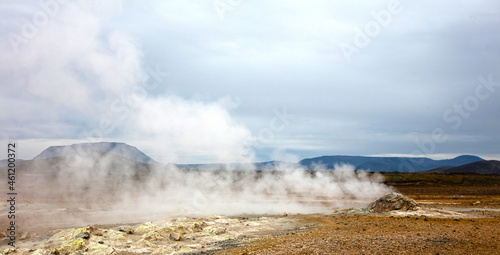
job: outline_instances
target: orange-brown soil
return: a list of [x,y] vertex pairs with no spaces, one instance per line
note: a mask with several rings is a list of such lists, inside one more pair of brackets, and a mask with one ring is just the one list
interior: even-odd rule
[[302,231],[292,231],[276,236],[257,238],[247,242],[245,246],[231,249],[222,250],[217,254],[369,254],[484,254],[497,254],[500,248],[498,238],[499,234],[500,218],[460,219],[449,219],[418,217],[389,217],[338,215],[332,216],[316,215],[314,216],[298,216],[304,225],[312,224],[316,227]]
[[499,254],[500,244],[500,176],[417,174],[386,174],[387,183],[391,185],[404,194],[418,201],[423,208],[437,209],[458,212],[462,212],[467,218],[458,218],[454,217],[440,218],[417,216],[395,217],[388,214],[372,215],[362,215],[346,211],[329,215],[298,215],[293,217],[298,218],[301,226],[310,226],[303,230],[289,231],[284,233],[246,240],[235,247],[219,250],[217,254]]

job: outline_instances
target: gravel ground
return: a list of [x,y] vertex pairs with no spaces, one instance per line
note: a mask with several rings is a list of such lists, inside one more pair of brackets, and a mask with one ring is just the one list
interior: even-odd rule
[[248,246],[220,251],[217,254],[499,254],[500,217],[488,218],[457,219],[418,217],[364,216],[341,215],[292,216],[299,219],[305,225],[315,224],[316,227],[302,231],[295,231],[276,236],[261,237],[248,242]]

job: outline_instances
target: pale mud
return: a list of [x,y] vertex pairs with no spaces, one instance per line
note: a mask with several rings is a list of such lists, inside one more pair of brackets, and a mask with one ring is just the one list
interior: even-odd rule
[[[327,214],[332,215],[345,214],[355,216],[368,216],[391,217],[419,217],[440,218],[463,219],[481,218],[485,216],[470,214],[465,212],[473,212],[467,208],[453,208],[453,210],[447,209],[428,208],[422,207],[418,207],[414,210],[395,210],[387,212],[378,213],[374,213],[367,209],[351,209],[335,210]],[[495,212],[497,210],[493,209],[483,208],[481,211]]]
[[2,254],[136,254],[175,254],[196,253],[224,248],[225,245],[237,246],[237,242],[246,239],[275,233],[279,231],[287,231],[295,228],[297,224],[294,219],[285,216],[273,217],[260,216],[231,218],[222,216],[212,216],[203,218],[181,218],[137,224],[111,225],[97,225],[80,228],[69,228],[56,231],[51,235],[43,237],[30,236],[24,240],[19,241],[16,249],[8,248],[3,250]]

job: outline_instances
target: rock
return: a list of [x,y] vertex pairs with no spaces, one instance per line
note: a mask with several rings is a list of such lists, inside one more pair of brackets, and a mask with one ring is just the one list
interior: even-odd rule
[[396,210],[403,210],[407,211],[412,210],[417,210],[418,204],[416,201],[397,192],[393,192],[380,198],[369,205],[369,209],[375,212],[386,212]]
[[159,231],[156,231],[154,230],[147,233],[142,236],[142,239],[149,241],[151,241],[156,242],[165,240],[165,237],[163,232]]
[[79,252],[83,252],[83,251],[85,248],[86,244],[84,240],[85,239],[80,238],[76,238],[78,239],[70,240],[62,244],[54,250],[60,254],[75,254]]
[[192,232],[202,232],[204,227],[205,227],[208,225],[203,222],[194,222],[193,224],[192,222],[191,228]]
[[9,249],[5,249],[2,254],[6,255],[9,254],[14,254],[16,253],[16,249],[12,248],[7,248]]
[[179,233],[175,232],[171,233],[170,232],[169,238],[174,241],[180,241],[182,237],[183,236]]
[[102,244],[98,242],[96,243],[89,243],[87,246],[87,247],[82,254],[96,255],[99,254],[115,254],[113,248]]
[[203,230],[211,234],[216,235],[224,234],[226,232],[226,228],[222,227],[208,226],[210,227],[207,227]]
[[81,232],[75,236],[75,239],[81,238],[84,239],[89,239],[90,237],[90,233],[86,231],[82,232]]
[[118,231],[123,232],[129,234],[134,234],[134,232],[135,232],[133,228],[127,227],[118,227]]
[[29,232],[25,232],[21,234],[20,240],[23,240],[31,238],[32,236]]
[[159,226],[156,225],[151,222],[147,222],[143,224],[136,228],[135,232],[138,234],[143,234],[154,230],[158,230],[160,229]]
[[127,240],[125,233],[113,230],[109,230],[111,231],[106,232],[105,237],[110,240],[122,242]]

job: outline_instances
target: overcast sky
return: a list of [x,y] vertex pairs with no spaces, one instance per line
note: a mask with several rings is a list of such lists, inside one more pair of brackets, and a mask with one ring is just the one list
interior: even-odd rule
[[440,158],[472,153],[490,159],[500,159],[500,1],[390,1],[289,1],[230,0],[112,1],[14,1],[0,0],[0,140],[18,142],[20,158],[31,159],[48,146],[99,141],[123,141],[135,146],[160,162],[192,163],[277,160],[294,161],[307,157],[326,155],[410,155]]

